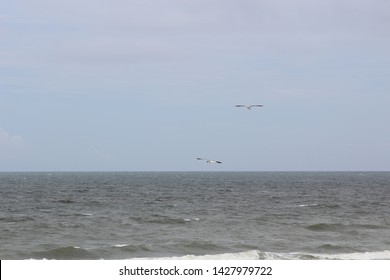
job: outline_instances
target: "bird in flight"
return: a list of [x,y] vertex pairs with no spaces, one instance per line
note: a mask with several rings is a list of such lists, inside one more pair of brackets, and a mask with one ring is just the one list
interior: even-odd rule
[[204,158],[195,158],[198,160],[204,160],[208,163],[216,163],[221,164],[222,162],[217,160],[213,160]]
[[253,104],[251,105],[235,105],[235,107],[243,107],[249,109],[247,110],[251,110],[252,107],[263,107],[263,105],[259,104]]

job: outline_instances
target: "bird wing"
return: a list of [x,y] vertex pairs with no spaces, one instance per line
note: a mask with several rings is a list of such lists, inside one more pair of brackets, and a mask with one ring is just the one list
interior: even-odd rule
[[199,158],[199,157],[195,159],[200,160],[205,160],[209,163],[217,163],[221,164],[223,162],[216,160],[215,160],[204,158]]
[[253,105],[248,106],[250,107],[263,107],[263,105],[259,104],[255,104]]
[[235,107],[246,107],[246,105],[235,105]]
[[208,163],[217,163],[221,164],[223,162],[216,160],[207,160]]

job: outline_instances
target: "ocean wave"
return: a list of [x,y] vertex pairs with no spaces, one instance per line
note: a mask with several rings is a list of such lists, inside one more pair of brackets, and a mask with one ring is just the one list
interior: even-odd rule
[[344,252],[348,251],[354,251],[354,249],[350,247],[343,246],[330,244],[325,244],[318,247],[318,248],[325,251],[340,252],[346,253]]
[[317,257],[321,259],[338,260],[390,260],[390,253],[389,249],[384,251],[372,252],[361,252],[342,254],[320,254],[316,255]]
[[150,217],[141,217],[133,218],[133,220],[134,220],[141,223],[145,223],[164,224],[184,224],[193,221],[199,221],[200,219],[196,217],[180,218],[182,217],[172,217],[160,215],[154,215]]
[[234,253],[210,254],[202,255],[189,255],[179,256],[169,257],[149,258],[135,258],[138,260],[145,260],[149,259],[158,260],[258,260],[259,258],[259,251],[255,250],[250,251]]
[[93,215],[92,213],[80,212],[64,212],[57,215],[60,216],[66,217],[70,216],[74,216],[87,217],[92,217]]
[[331,223],[333,224],[323,223],[316,223],[318,224],[313,224],[305,227],[307,230],[319,232],[330,231],[336,231],[342,229],[346,228],[345,227],[343,224]]
[[93,216],[93,214],[91,213],[74,213],[75,216]]
[[312,207],[319,206],[319,204],[301,204],[296,207]]
[[7,216],[3,217],[0,217],[0,222],[8,222],[8,223],[12,222],[12,223],[29,221],[33,221],[36,220],[32,217],[28,216]]
[[[304,253],[306,252],[283,253],[273,252],[265,252],[258,250],[248,250],[248,251],[198,255],[190,254],[180,256],[154,257],[137,257],[127,258],[122,254],[123,259],[138,260],[390,260],[390,250],[371,252],[358,252],[334,254]],[[75,246],[67,246],[37,252],[33,252],[24,256],[24,258],[35,259],[47,259],[70,260],[107,259],[111,259],[110,254],[111,253],[104,251],[110,248],[90,249],[92,250],[85,249]],[[140,245],[118,244],[112,246],[111,249],[120,250],[125,254],[139,252],[152,252],[148,246]],[[101,255],[104,252],[106,256]]]
[[186,222],[194,221],[198,221],[201,219],[197,218],[184,218],[183,220]]
[[92,259],[97,259],[97,256],[92,253],[89,251],[76,246],[68,246],[64,247],[59,247],[52,249],[35,252],[31,253],[32,254],[28,257],[30,258],[35,259],[48,259],[69,260]]
[[71,199],[60,199],[58,200],[53,200],[54,203],[63,203],[65,204],[73,203],[77,202]]
[[152,250],[146,245],[141,245],[123,244],[115,244],[117,245],[113,245],[111,248],[117,249],[128,252],[148,252]]
[[260,259],[267,260],[390,260],[390,251],[386,250],[385,251],[373,252],[359,252],[339,254],[324,254],[302,253],[270,253],[272,252],[259,253]]
[[154,260],[390,260],[390,251],[387,250],[378,252],[351,253],[345,254],[323,254],[301,253],[282,253],[266,252],[262,252],[258,250],[250,250],[248,251],[233,253],[212,254],[202,255],[190,255],[170,257],[152,258],[136,258],[139,260],[153,259]]
[[389,227],[386,225],[364,224],[352,224],[332,223],[316,223],[318,224],[314,224],[304,227],[308,230],[317,232],[338,231],[342,231],[354,229],[383,229]]

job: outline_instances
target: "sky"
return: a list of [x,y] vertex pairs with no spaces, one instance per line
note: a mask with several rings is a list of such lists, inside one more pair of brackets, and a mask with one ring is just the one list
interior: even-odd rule
[[[386,0],[134,0],[1,0],[0,5],[0,171],[390,171],[390,2]],[[264,104],[263,108],[235,108],[235,104]],[[223,164],[208,164],[195,158],[202,157],[223,161]]]

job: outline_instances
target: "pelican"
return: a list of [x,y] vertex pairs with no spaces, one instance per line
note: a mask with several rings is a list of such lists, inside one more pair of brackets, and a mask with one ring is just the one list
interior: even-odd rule
[[263,107],[263,105],[259,104],[253,104],[251,105],[235,105],[235,107],[243,107],[249,109],[247,110],[251,110],[252,107]]
[[209,159],[203,158],[195,158],[198,160],[204,160],[208,163],[216,163],[220,164],[223,162],[216,160]]

